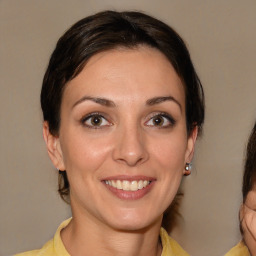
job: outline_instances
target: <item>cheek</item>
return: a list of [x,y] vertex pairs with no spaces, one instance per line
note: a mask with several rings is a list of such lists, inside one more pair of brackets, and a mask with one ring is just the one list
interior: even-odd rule
[[164,167],[170,168],[174,167],[179,168],[183,168],[185,161],[185,156],[187,143],[185,138],[184,137],[186,136],[180,136],[182,137],[178,138],[175,136],[171,136],[173,137],[162,139],[164,140],[158,141],[160,142],[155,145],[154,143],[154,148],[152,145],[152,155],[156,157],[158,159],[158,163]]
[[64,139],[62,145],[63,158],[66,169],[68,172],[77,170],[88,171],[94,171],[98,169],[106,159],[109,153],[110,149],[110,145],[106,139],[99,139],[91,138],[90,136],[86,136],[86,134],[82,134],[76,133],[77,134],[70,139],[67,135]]

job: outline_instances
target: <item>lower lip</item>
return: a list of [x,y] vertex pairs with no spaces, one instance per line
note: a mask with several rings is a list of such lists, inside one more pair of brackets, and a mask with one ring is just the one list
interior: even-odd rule
[[104,182],[103,183],[107,188],[109,190],[116,196],[121,199],[126,200],[137,200],[142,198],[151,190],[154,185],[155,181],[151,181],[151,183],[144,188],[136,191],[127,191],[120,189],[118,189],[108,185]]

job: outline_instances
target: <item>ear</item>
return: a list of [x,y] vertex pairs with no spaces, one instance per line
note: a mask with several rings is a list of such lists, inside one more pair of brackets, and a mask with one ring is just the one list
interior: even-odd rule
[[190,133],[188,137],[187,143],[187,147],[185,155],[185,161],[184,166],[183,175],[188,176],[186,175],[190,175],[191,171],[190,169],[186,169],[185,166],[187,165],[186,163],[190,164],[193,158],[195,145],[195,143],[197,138],[198,132],[198,128],[196,125]]
[[44,121],[43,126],[43,135],[47,148],[48,154],[52,162],[56,169],[61,170],[65,170],[65,165],[64,165],[62,152],[60,144],[59,137],[57,136],[52,135],[49,130],[49,125],[47,121]]
[[239,216],[240,226],[242,222],[243,222],[244,216],[244,206],[243,202],[240,206],[239,212]]
[[189,135],[187,142],[187,147],[185,157],[185,163],[190,163],[192,161],[194,153],[195,145],[198,133],[198,128],[199,127],[195,126]]

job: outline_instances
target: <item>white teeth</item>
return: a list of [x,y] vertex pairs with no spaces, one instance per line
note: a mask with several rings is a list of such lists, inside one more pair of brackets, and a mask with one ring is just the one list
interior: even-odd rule
[[116,183],[117,184],[116,188],[118,189],[122,189],[122,184],[120,180],[117,180]]
[[116,188],[116,181],[112,180],[114,181],[111,181],[111,185],[115,188]]
[[133,191],[137,191],[138,190],[138,186],[137,181],[132,181],[130,185],[130,190]]
[[141,180],[137,181],[137,180],[132,181],[122,180],[124,181],[118,180],[106,180],[105,183],[106,184],[115,188],[126,191],[136,191],[144,188],[150,184],[150,181],[145,180]]
[[138,189],[142,189],[143,187],[143,183],[144,183],[141,179],[138,183]]
[[143,187],[146,187],[149,183],[149,182],[145,180],[144,182],[143,180]]
[[122,182],[122,189],[126,191],[129,191],[130,189],[130,182],[125,180]]

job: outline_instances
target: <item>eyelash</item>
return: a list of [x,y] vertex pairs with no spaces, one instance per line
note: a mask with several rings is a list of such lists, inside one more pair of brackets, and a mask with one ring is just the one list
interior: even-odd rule
[[[163,125],[160,126],[152,124],[153,125],[149,125],[147,126],[153,127],[160,128],[158,129],[164,128],[168,128],[172,127],[176,124],[176,120],[174,120],[174,118],[170,115],[164,112],[159,112],[161,113],[155,113],[151,116],[149,120],[145,122],[145,124],[150,123],[148,122],[153,121],[154,118],[158,118],[160,117],[166,120],[163,120],[163,123],[164,121]],[[164,124],[166,122],[168,122],[168,124]]]
[[[155,127],[160,129],[163,128],[168,128],[173,127],[176,123],[176,122],[172,116],[164,112],[159,112],[161,113],[155,113],[151,114],[151,116],[148,121],[147,120],[144,124],[150,127]],[[96,113],[91,113],[82,118],[81,121],[82,125],[88,128],[93,129],[100,129],[107,126],[112,126],[113,124],[104,117],[104,115],[98,112],[94,112]],[[100,125],[86,124],[90,119],[95,118],[95,117],[100,119]],[[153,122],[154,117],[159,119],[162,118],[162,121],[163,123],[159,125],[153,124],[147,124],[151,121]],[[102,122],[107,122],[107,124],[103,124],[102,126]],[[164,123],[168,122],[168,124],[166,124]],[[93,120],[89,121],[92,122],[92,121]]]
[[[96,112],[95,113],[91,113],[82,118],[81,121],[82,125],[88,128],[93,129],[100,129],[106,126],[110,126],[113,124],[107,120],[104,116],[103,114]],[[101,119],[101,122],[106,122],[109,124],[107,124],[101,125],[101,123],[100,124],[99,126],[90,124],[90,125],[85,123],[87,122],[87,121],[93,118],[97,117],[97,118]],[[92,123],[92,120],[91,121]]]

